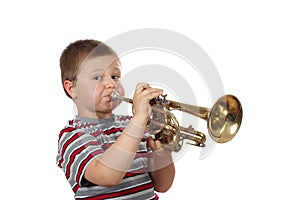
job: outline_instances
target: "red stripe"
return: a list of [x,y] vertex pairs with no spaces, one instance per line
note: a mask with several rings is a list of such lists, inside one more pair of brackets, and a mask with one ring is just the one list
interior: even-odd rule
[[98,130],[91,134],[92,136],[96,137],[100,135],[101,133],[102,135],[102,130],[98,129]]
[[132,177],[137,175],[142,174],[147,172],[148,168],[144,167],[145,168],[142,168],[138,170],[130,172],[127,172],[124,177],[125,178]]
[[113,127],[115,128],[109,129],[103,132],[103,134],[108,135],[114,133],[121,132],[125,129],[123,128],[117,128]]
[[78,133],[73,135],[70,139],[65,142],[62,148],[62,150],[60,154],[61,154],[62,158],[59,162],[58,166],[61,167],[62,162],[64,161],[63,156],[67,147],[68,147],[68,145],[74,141],[82,135],[85,133],[79,132]]
[[[83,146],[82,146],[73,152],[72,153],[70,157],[70,159],[66,168],[67,170],[65,174],[66,178],[69,179],[70,174],[70,170],[71,166],[73,163],[76,156],[84,150],[87,146],[94,145],[100,145],[99,142],[95,141],[92,141],[88,143]],[[102,152],[103,154],[103,151]]]
[[76,129],[72,127],[68,127],[60,131],[59,137],[59,141],[60,139],[63,134],[64,133],[69,132],[71,132]]
[[126,190],[115,193],[105,195],[101,195],[101,197],[105,199],[106,198],[111,198],[115,197],[122,196],[135,193],[141,191],[148,189],[153,187],[152,181],[151,183],[150,183],[143,185],[139,186]]
[[117,119],[119,121],[124,121],[131,120],[132,116],[122,115],[123,116],[118,116]]
[[127,195],[139,192],[153,187],[153,182],[142,185],[129,189],[121,191],[114,193],[101,195],[93,197],[87,198],[79,198],[77,199],[93,200],[106,199],[118,197]]
[[136,153],[136,154],[135,158],[144,157],[152,158],[152,156],[153,158],[152,153]]
[[76,183],[76,184],[72,189],[75,194],[80,187],[78,183]]
[[80,177],[83,172],[83,170],[89,160],[94,157],[94,156],[99,154],[103,152],[102,150],[97,150],[97,151],[90,153],[87,158],[83,160],[80,164],[80,166],[77,173],[76,178],[76,182],[79,182]]
[[102,134],[107,135],[116,133],[121,132],[125,129],[123,128],[111,128],[113,129],[109,129],[105,131],[101,130],[99,130],[95,131],[92,135],[95,137],[96,137]]
[[[96,150],[98,151],[93,152],[90,154],[89,154],[88,158],[83,161],[80,165],[79,171],[78,171],[75,179],[76,183],[76,184],[72,189],[74,192],[75,194],[80,187],[79,182],[79,180],[81,175],[84,167],[89,160],[95,155],[102,153],[102,151],[100,150]],[[84,164],[84,165],[81,164],[85,163]]]

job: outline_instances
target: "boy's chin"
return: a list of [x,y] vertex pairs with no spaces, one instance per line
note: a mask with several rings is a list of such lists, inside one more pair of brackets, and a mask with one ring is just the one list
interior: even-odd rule
[[105,118],[113,116],[112,115],[112,110],[110,109],[97,109],[95,112],[96,116],[101,118]]
[[101,113],[108,113],[113,111],[115,107],[116,109],[117,105],[113,105],[111,102],[110,104],[108,104],[105,106],[100,107],[97,109],[96,107],[96,112]]
[[122,101],[118,100],[113,102],[112,103],[112,109],[114,109],[120,105]]
[[100,106],[100,103],[97,107],[96,105],[96,112],[100,112],[98,113],[105,112],[103,113],[111,112],[122,102],[120,101],[105,101],[107,102],[102,102]]

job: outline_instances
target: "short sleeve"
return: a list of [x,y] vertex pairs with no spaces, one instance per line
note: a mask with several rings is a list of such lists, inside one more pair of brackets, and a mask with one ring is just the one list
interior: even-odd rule
[[95,137],[83,131],[78,129],[69,130],[60,134],[60,137],[58,143],[57,165],[62,169],[74,192],[78,190],[85,171],[89,163],[96,157],[100,155],[104,152],[102,146]]

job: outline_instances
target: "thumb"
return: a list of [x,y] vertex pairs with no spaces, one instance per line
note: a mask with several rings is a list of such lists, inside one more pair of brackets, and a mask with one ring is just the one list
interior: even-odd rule
[[148,137],[147,140],[147,146],[151,148],[153,150],[157,149],[156,148],[156,143],[153,139],[152,137]]
[[156,150],[160,149],[161,147],[162,149],[162,145],[160,141],[158,140],[156,140],[155,143]]

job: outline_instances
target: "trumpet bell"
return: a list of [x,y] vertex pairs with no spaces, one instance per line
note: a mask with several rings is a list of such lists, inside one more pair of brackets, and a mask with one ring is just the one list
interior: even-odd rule
[[207,125],[208,131],[212,139],[218,143],[224,143],[230,141],[237,133],[240,127],[242,120],[243,111],[242,110],[242,106],[238,98],[232,95],[225,95],[221,97],[220,97],[211,109],[209,115],[207,122]]

